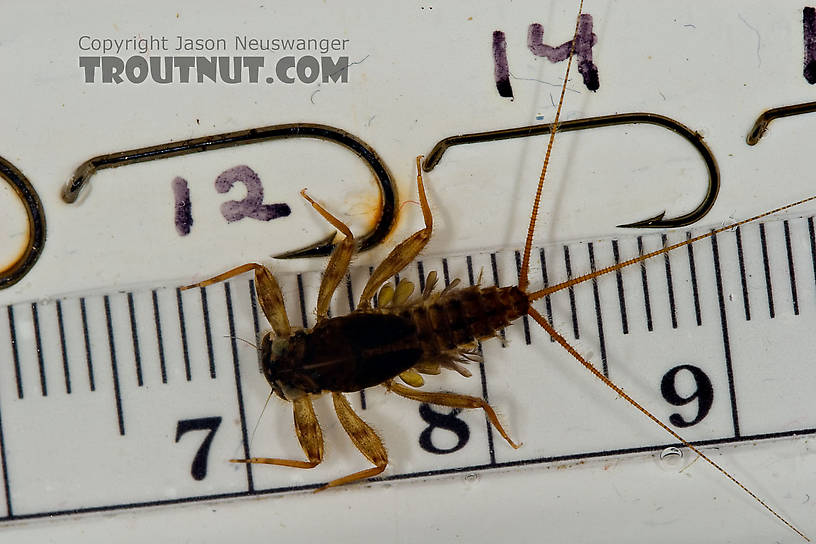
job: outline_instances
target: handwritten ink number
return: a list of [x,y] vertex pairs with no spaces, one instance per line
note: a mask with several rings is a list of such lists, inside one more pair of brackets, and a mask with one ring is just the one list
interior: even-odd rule
[[578,60],[578,69],[582,76],[585,86],[591,91],[597,91],[600,85],[598,69],[593,61],[592,48],[597,42],[597,37],[593,32],[593,17],[589,14],[585,13],[580,16],[575,38],[555,47],[543,43],[543,28],[541,24],[534,23],[529,26],[528,33],[528,48],[535,56],[547,58],[551,62],[560,62],[567,59],[572,50]]
[[178,421],[176,433],[175,443],[178,443],[182,436],[190,431],[196,431],[207,430],[209,431],[200,446],[193,460],[191,468],[191,474],[193,478],[198,481],[203,480],[206,476],[208,455],[213,438],[222,420],[220,416],[218,417],[211,417],[183,420]]
[[189,234],[193,223],[192,210],[189,187],[187,180],[178,176],[172,180],[171,185],[175,200],[174,209],[174,220],[177,233],[181,236],[185,236]]
[[[696,417],[690,421],[685,420],[678,412],[673,414],[668,418],[674,426],[683,428],[695,425],[704,419],[710,410],[713,402],[713,389],[711,381],[702,369],[693,365],[685,364],[674,367],[664,375],[661,384],[661,391],[665,400],[675,406],[683,406],[697,400],[698,404]],[[679,373],[684,371],[690,373],[696,384],[695,391],[687,396],[682,396],[677,390],[676,380]]]
[[[232,200],[222,203],[220,208],[222,214],[228,223],[234,222],[246,218],[268,221],[290,215],[292,209],[285,203],[263,204],[264,192],[262,183],[257,173],[248,166],[244,165],[238,165],[221,173],[215,180],[215,188],[218,193],[228,193],[236,183],[242,183],[246,188],[247,192],[246,197],[241,200]],[[174,223],[179,236],[189,236],[193,223],[192,208],[189,185],[186,179],[178,176],[171,181],[171,187],[174,197]]]
[[[543,26],[538,23],[529,24],[527,45],[530,52],[537,57],[543,57],[554,63],[566,60],[573,53],[577,60],[579,72],[582,76],[584,84],[590,91],[597,91],[600,86],[599,70],[593,60],[592,48],[597,44],[597,36],[593,31],[593,17],[589,14],[585,13],[580,16],[575,37],[557,46],[546,45],[543,40],[544,32]],[[510,80],[510,73],[507,55],[507,48],[505,32],[496,29],[492,36],[493,43],[494,73],[495,83],[499,96],[513,99],[513,92]]]
[[[456,417],[461,411],[460,409],[453,409],[447,414],[437,412],[432,409],[430,405],[426,403],[422,403],[419,408],[419,413],[422,419],[429,424],[421,433],[419,439],[419,444],[425,451],[436,454],[447,454],[455,452],[463,448],[468,442],[470,435],[469,429],[466,423],[462,420]],[[438,428],[446,430],[455,434],[457,438],[457,442],[454,446],[447,448],[441,448],[436,446],[433,442],[432,437],[433,431]]]
[[803,7],[803,24],[804,46],[805,53],[803,74],[806,80],[810,84],[816,84],[816,8],[812,7]]
[[221,213],[228,222],[237,221],[246,217],[266,221],[290,215],[291,211],[287,204],[263,204],[264,192],[260,178],[256,172],[246,165],[239,165],[225,171],[218,176],[215,181],[215,187],[218,193],[228,193],[235,183],[241,183],[247,188],[247,196],[239,201],[232,200],[225,202],[221,205]]

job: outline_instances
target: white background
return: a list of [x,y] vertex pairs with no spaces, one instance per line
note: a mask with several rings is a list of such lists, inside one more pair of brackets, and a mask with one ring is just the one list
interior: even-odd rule
[[[181,4],[142,2],[7,4],[0,25],[1,111],[0,153],[27,174],[43,200],[49,228],[45,251],[34,269],[17,285],[0,294],[0,303],[15,303],[66,294],[113,290],[136,285],[179,285],[316,240],[330,231],[296,194],[304,187],[361,231],[377,194],[368,174],[352,156],[322,142],[278,142],[106,171],[93,178],[90,190],[78,204],[63,204],[59,192],[78,164],[94,155],[163,142],[279,123],[312,122],[338,126],[364,139],[380,153],[397,180],[400,200],[415,198],[413,158],[447,135],[550,121],[565,66],[534,58],[526,47],[527,26],[543,23],[545,43],[560,44],[571,36],[577,6],[572,3],[408,4],[387,8],[376,2],[347,4],[250,2]],[[0,529],[0,540],[82,542],[163,540],[201,542],[272,539],[277,541],[350,540],[486,542],[517,534],[522,540],[603,541],[795,541],[795,536],[701,461],[685,472],[665,471],[653,457],[639,456],[565,467],[538,466],[466,476],[351,487],[318,495],[304,494],[25,522]],[[802,78],[802,5],[791,2],[586,2],[584,11],[593,15],[598,43],[592,51],[600,72],[601,90],[590,94],[572,71],[563,114],[566,119],[634,110],[666,114],[701,132],[717,157],[724,182],[716,205],[702,223],[717,226],[812,194],[810,115],[775,122],[759,146],[748,148],[743,139],[758,113],[770,107],[809,101],[815,90]],[[537,241],[562,241],[619,235],[614,226],[666,211],[669,217],[692,209],[705,188],[704,170],[695,151],[658,127],[610,128],[557,138],[542,207]],[[84,84],[78,62],[78,38],[84,34],[101,37],[161,35],[349,38],[349,84]],[[520,245],[545,142],[541,139],[453,150],[426,179],[436,221],[428,255]],[[813,459],[808,439],[725,447],[711,454],[805,530],[813,535]],[[289,202],[293,215],[267,224],[245,221],[227,226],[217,208],[227,197],[212,190],[214,176],[237,163],[250,163],[265,182],[266,202]],[[498,97],[493,80],[491,35],[498,28],[506,33],[515,100]],[[194,221],[191,236],[179,237],[173,227],[171,180],[177,174],[190,180]],[[391,244],[418,227],[421,215],[415,205],[405,206]],[[277,272],[321,269],[323,260],[273,263]],[[3,228],[9,240],[18,240],[22,223],[9,214]],[[359,256],[359,265],[377,263],[387,247]],[[587,396],[601,390],[586,376]],[[622,401],[610,405],[635,418]],[[508,419],[525,405],[518,397]]]

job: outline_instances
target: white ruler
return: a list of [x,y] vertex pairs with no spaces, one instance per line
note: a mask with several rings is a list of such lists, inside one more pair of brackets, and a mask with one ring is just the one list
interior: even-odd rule
[[[255,343],[268,327],[258,309],[251,278],[243,277],[187,293],[167,287],[11,305],[0,313],[0,404],[5,521],[289,492],[315,488],[366,463],[347,443],[327,409],[320,412],[329,431],[330,454],[322,466],[312,471],[228,464],[227,459],[248,456],[299,456],[288,404],[272,401],[252,442],[251,433],[268,393],[255,350],[240,340]],[[690,440],[706,445],[808,435],[816,431],[810,334],[816,312],[816,258],[813,217],[793,217],[748,225],[554,295],[539,306],[605,373]],[[579,370],[553,368],[550,358],[560,349],[526,317],[503,332],[506,348],[497,340],[484,343],[484,363],[473,369],[474,378],[448,377],[442,387],[490,399],[524,447],[513,451],[488,426],[480,411],[450,416],[449,410],[417,405],[370,389],[353,397],[353,405],[382,432],[392,451],[392,464],[381,480],[398,480],[662,450],[675,442],[659,430],[640,425],[637,414],[623,406],[611,413],[601,408],[607,400]],[[534,279],[547,285],[682,239],[685,232],[549,246],[535,253]],[[501,252],[421,260],[400,274],[421,285],[420,277],[434,268],[444,279],[507,285],[517,282],[518,252]],[[311,327],[319,273],[281,277],[291,321]],[[369,273],[357,268],[335,296],[334,313],[346,313]],[[427,387],[438,390],[440,381],[431,377]]]

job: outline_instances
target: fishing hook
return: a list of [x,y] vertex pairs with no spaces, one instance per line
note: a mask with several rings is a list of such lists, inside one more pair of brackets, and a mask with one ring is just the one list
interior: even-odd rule
[[[172,142],[96,156],[82,163],[63,190],[62,197],[65,202],[73,203],[90,178],[99,170],[161,159],[279,139],[296,138],[314,138],[334,142],[347,148],[363,159],[376,178],[380,193],[380,206],[379,215],[373,228],[365,234],[356,238],[359,252],[370,249],[382,241],[394,225],[396,217],[396,193],[392,177],[386,165],[372,147],[357,137],[343,130],[326,125],[303,123],[294,123],[261,127]],[[315,257],[329,255],[334,247],[335,232],[329,237],[299,249],[276,255],[275,258]]]
[[758,143],[767,130],[770,123],[775,119],[808,113],[816,112],[816,102],[809,102],[805,103],[797,104],[768,109],[759,115],[746,138],[746,143],[752,146]]
[[[617,226],[623,228],[671,228],[689,225],[699,220],[708,213],[716,200],[720,185],[720,177],[718,167],[712,152],[704,142],[702,136],[674,119],[657,114],[635,112],[563,121],[558,124],[557,132],[566,132],[628,124],[650,124],[663,127],[677,133],[685,139],[700,153],[708,172],[708,185],[705,196],[699,205],[689,213],[674,218],[664,219],[665,211],[647,219]],[[436,166],[447,149],[453,146],[458,145],[536,136],[551,133],[552,124],[540,124],[529,126],[452,136],[439,141],[427,155],[423,167],[427,173]]]
[[0,290],[13,285],[29,272],[38,259],[44,247],[46,232],[45,214],[38,194],[24,174],[11,163],[0,156],[0,175],[12,188],[25,207],[28,225],[27,239],[26,246],[14,262],[5,267],[0,273]]

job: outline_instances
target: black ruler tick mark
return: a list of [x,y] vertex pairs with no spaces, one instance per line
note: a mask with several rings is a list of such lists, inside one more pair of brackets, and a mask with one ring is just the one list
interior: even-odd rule
[[[477,342],[477,348],[480,359],[482,359],[479,363],[479,369],[482,393],[482,398],[487,402],[489,402],[488,390],[485,367],[483,359],[483,352],[481,342]],[[496,461],[494,440],[493,433],[493,428],[486,413],[484,417],[486,428],[488,451],[491,465],[495,465]],[[466,265],[469,285],[475,285],[472,258],[469,254],[466,258]],[[481,281],[481,273],[479,278]]]
[[425,288],[425,278],[424,267],[422,261],[418,260],[416,264],[417,265],[417,269],[419,285],[419,289],[420,293],[423,293]]
[[745,264],[743,250],[742,238],[741,234],[742,232],[741,227],[736,227],[736,240],[738,257],[741,283],[742,288],[744,311],[746,321],[750,321],[751,317],[750,308],[749,296],[746,278]]
[[[522,318],[525,341],[526,345],[531,345],[531,340],[530,329],[528,316],[524,315]],[[521,263],[521,257],[520,253],[517,249],[514,253],[518,278],[520,281]]]
[[808,224],[810,244],[811,254],[812,267],[814,276],[814,281],[816,285],[816,233],[814,228],[814,224],[813,217],[808,217]]
[[188,382],[192,380],[191,371],[191,366],[189,356],[185,321],[182,297],[180,288],[176,288],[176,296],[178,313],[181,339],[186,378]]
[[95,378],[93,366],[91,346],[89,335],[89,331],[87,317],[86,302],[84,297],[79,298],[82,324],[83,328],[83,335],[86,359],[86,363],[89,381],[89,387],[91,391],[95,391]]
[[721,326],[723,341],[724,355],[728,380],[731,405],[732,419],[734,431],[734,437],[740,437],[740,430],[733,370],[727,322],[727,317],[724,298],[721,270],[718,251],[717,236],[713,235],[711,238],[716,287],[720,312]]
[[[230,339],[237,398],[242,437],[242,442],[245,459],[250,457],[248,436],[239,364],[238,359],[237,340],[235,334],[235,323],[229,282],[223,282],[226,305]],[[246,462],[247,489],[250,494],[255,492],[252,472],[252,464]]]
[[759,228],[764,271],[768,305],[770,318],[775,318],[775,313],[774,302],[772,288],[769,259],[768,254],[765,229],[764,223],[760,223]]
[[258,369],[261,374],[263,372],[260,345],[261,347],[261,335],[258,308],[258,304],[255,289],[254,279],[249,279],[248,284],[253,321],[254,333],[256,342],[255,342],[258,360]]
[[[580,338],[578,324],[578,319],[576,305],[575,295],[573,286],[569,286],[568,291],[569,299],[572,317],[572,321],[574,337],[577,341]],[[565,263],[565,269],[568,280],[572,278],[572,274],[570,256],[569,248],[565,245],[563,248]]]
[[[673,330],[677,328],[677,315],[671,268],[670,258],[668,253],[663,254],[664,259],[665,271],[667,283],[668,296],[670,312],[670,316]],[[661,239],[663,247],[665,248],[667,244],[667,235],[662,234]]]
[[32,316],[32,320],[34,328],[35,341],[35,345],[37,356],[42,396],[47,396],[47,389],[46,376],[44,364],[44,359],[42,351],[42,343],[40,331],[39,318],[37,304],[32,302],[31,306]]
[[[693,301],[695,312],[696,322],[698,326],[702,325],[700,304],[694,255],[693,244],[687,244],[687,252],[689,264]],[[686,232],[687,241],[691,239],[691,232]]]
[[166,364],[163,343],[162,330],[157,292],[154,288],[152,291],[152,297],[154,318],[158,353],[160,365],[161,380],[163,384],[167,384],[167,377]]
[[[601,309],[599,288],[598,287],[597,277],[592,279],[593,294],[598,331],[603,374],[609,378],[609,374],[605,341],[603,321]],[[593,244],[589,241],[588,246],[588,251],[591,271],[594,273],[596,270],[594,250]]]
[[216,372],[210,320],[210,315],[207,298],[206,287],[200,287],[200,292],[204,325],[204,329],[209,363],[209,370],[211,379],[216,379]]
[[[621,317],[622,333],[627,335],[629,331],[628,324],[628,318],[626,309],[626,305],[624,293],[624,286],[622,273],[620,269],[615,271],[619,304]],[[612,245],[614,260],[616,265],[620,264],[620,256],[618,242],[617,240],[612,240]]]
[[[549,286],[547,266],[545,254],[545,250],[543,248],[539,250],[539,254],[542,270],[542,275],[543,285],[545,288]],[[548,322],[552,324],[553,317],[552,304],[550,295],[545,295],[545,308]],[[550,335],[550,341],[555,343],[555,338]]]
[[10,490],[10,482],[8,466],[6,455],[6,448],[4,431],[2,422],[2,418],[0,415],[0,466],[2,467],[5,498],[7,507],[7,518],[11,520],[14,516]]
[[140,348],[135,313],[135,306],[132,292],[128,292],[127,297],[130,321],[132,342],[134,351],[134,356],[137,379],[138,386],[143,386],[143,378]]
[[799,309],[794,265],[794,261],[791,242],[790,229],[788,220],[783,221],[788,267],[791,293],[794,315],[799,315]]
[[109,296],[105,295],[103,298],[104,302],[107,331],[111,362],[112,377],[116,406],[117,416],[120,435],[124,436],[125,432],[124,426],[122,405],[118,373],[116,351],[114,338],[112,318],[111,314]]
[[24,397],[20,365],[19,357],[16,339],[16,331],[13,308],[10,304],[7,308],[10,335],[10,339],[12,351],[12,355],[14,363],[15,375],[18,397],[20,400]]
[[[499,287],[500,283],[499,276],[496,253],[492,251],[490,255],[493,280],[493,282],[496,287]],[[499,331],[500,333],[502,346],[506,346],[506,333],[504,327]],[[443,270],[445,274],[445,285],[447,286],[449,283],[448,279],[447,268],[443,266]]]
[[[653,324],[651,310],[650,297],[648,285],[648,281],[645,260],[640,263],[642,285],[644,297],[644,305],[647,327],[647,331],[653,331]],[[637,237],[638,252],[641,257],[644,253],[643,247],[642,236]]]
[[302,324],[303,328],[308,328],[307,315],[306,307],[305,302],[304,287],[303,285],[302,274],[297,274],[297,282],[299,301],[301,314]]
[[63,317],[61,301],[56,299],[55,306],[59,331],[60,345],[66,391],[67,394],[71,394],[71,388],[70,373],[68,359]]

